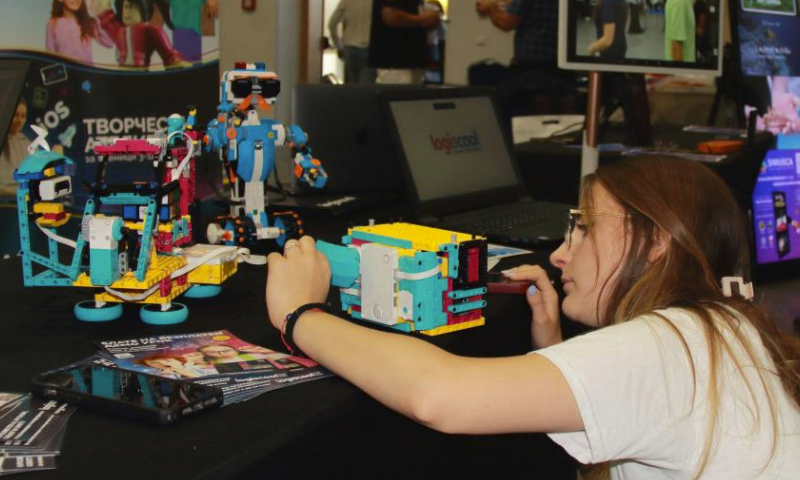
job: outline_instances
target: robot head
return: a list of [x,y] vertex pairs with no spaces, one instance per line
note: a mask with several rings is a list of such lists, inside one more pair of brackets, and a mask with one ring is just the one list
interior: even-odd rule
[[264,62],[252,63],[237,62],[234,70],[227,71],[223,74],[220,87],[220,102],[233,104],[245,109],[253,107],[257,104],[266,104],[271,105],[275,103],[280,92],[280,82],[276,73],[267,71]]

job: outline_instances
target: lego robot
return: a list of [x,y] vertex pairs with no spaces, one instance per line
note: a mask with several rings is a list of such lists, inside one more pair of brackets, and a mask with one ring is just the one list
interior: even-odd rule
[[276,147],[287,146],[292,149],[295,164],[294,173],[299,180],[315,188],[325,187],[327,176],[319,161],[311,157],[311,151],[306,145],[307,137],[301,128],[295,125],[286,126],[270,119],[260,117],[255,107],[259,106],[268,111],[280,92],[280,82],[276,73],[268,71],[263,63],[252,64],[239,62],[234,69],[223,73],[220,84],[220,101],[217,118],[208,123],[205,140],[206,150],[219,153],[232,188],[230,214],[219,218],[208,226],[207,235],[209,242],[243,246],[254,246],[263,240],[274,240],[280,247],[290,238],[297,238],[305,233],[298,215],[292,212],[266,213],[265,183],[275,168]]
[[[140,317],[144,322],[154,324],[172,324],[184,321],[188,315],[187,307],[172,301],[181,294],[198,297],[212,296],[219,292],[220,284],[236,272],[240,253],[235,247],[208,245],[192,245],[192,222],[188,210],[194,196],[194,139],[179,126],[165,138],[142,140],[116,140],[112,145],[95,146],[95,153],[101,156],[96,178],[86,185],[89,195],[81,219],[81,230],[76,241],[59,235],[57,230],[70,220],[71,214],[65,211],[63,200],[72,193],[71,166],[73,162],[68,157],[50,150],[45,140],[46,132],[38,128],[39,137],[29,147],[29,155],[15,172],[14,177],[19,184],[17,195],[24,286],[71,286],[95,289],[94,300],[78,303],[73,310],[77,318],[86,321],[105,321],[117,319],[122,315],[122,303],[141,303]],[[111,185],[104,179],[109,157],[116,155],[145,157],[153,161],[154,180],[121,185]],[[31,237],[37,230],[47,238],[48,252],[44,255],[33,251]],[[65,247],[73,249],[71,262],[65,264],[60,261],[60,251]]]
[[327,258],[331,266],[333,286],[339,287],[342,309],[355,319],[373,322],[408,332],[417,332],[428,335],[438,335],[483,325],[485,321],[482,310],[486,305],[487,240],[482,237],[405,223],[394,223],[352,228],[342,240],[344,247],[318,240],[317,247]]

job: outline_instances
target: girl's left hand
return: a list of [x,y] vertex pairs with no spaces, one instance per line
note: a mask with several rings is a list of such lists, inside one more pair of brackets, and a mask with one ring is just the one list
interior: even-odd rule
[[317,251],[313,238],[305,236],[298,240],[290,240],[286,242],[283,256],[279,253],[273,253],[268,256],[268,275],[266,291],[266,301],[270,319],[274,327],[280,329],[287,315],[291,313],[299,307],[308,303],[322,303],[326,301],[330,285],[331,274],[329,264],[326,257],[321,253]]

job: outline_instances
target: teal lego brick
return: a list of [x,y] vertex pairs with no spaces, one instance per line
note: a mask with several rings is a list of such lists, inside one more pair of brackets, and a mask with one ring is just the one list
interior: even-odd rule
[[151,199],[148,197],[144,197],[140,195],[124,193],[115,193],[102,197],[102,203],[106,205],[147,205]]
[[356,249],[332,244],[321,240],[317,242],[317,250],[321,252],[328,260],[331,270],[331,282],[333,286],[344,288],[351,288],[355,284],[359,277],[360,255]]
[[474,288],[476,289],[464,290],[452,291],[448,293],[448,298],[456,300],[474,296],[486,294],[487,292],[487,287]]
[[119,384],[120,371],[99,367],[92,367],[92,393],[97,396],[112,399],[116,397],[117,393],[117,387]]
[[75,386],[77,390],[83,393],[88,393],[88,389],[86,383],[80,370],[76,369],[71,369],[71,375],[73,379]]
[[407,240],[398,239],[360,231],[353,231],[350,236],[354,239],[381,244],[398,248],[408,249],[412,248],[412,242]]
[[486,307],[487,302],[483,300],[479,301],[471,302],[448,306],[448,311],[452,313],[463,313],[469,311]]
[[90,249],[90,278],[93,285],[100,286],[109,286],[119,278],[119,255],[117,250],[103,249]]
[[143,399],[146,407],[151,408],[155,408],[157,407],[153,390],[150,383],[148,382],[148,378],[144,375],[138,373],[137,377],[139,381],[139,385],[141,389]]
[[459,245],[451,243],[449,244],[443,244],[439,246],[440,251],[447,253],[448,263],[448,269],[447,276],[454,279],[458,277],[459,263]]

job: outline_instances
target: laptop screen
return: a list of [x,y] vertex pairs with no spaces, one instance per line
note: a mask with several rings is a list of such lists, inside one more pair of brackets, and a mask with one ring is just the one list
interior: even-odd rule
[[388,102],[389,107],[410,174],[420,202],[424,203],[519,186],[518,177],[497,117],[492,100],[488,93],[471,96],[449,96],[448,89],[437,90],[436,98],[394,99]]

